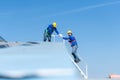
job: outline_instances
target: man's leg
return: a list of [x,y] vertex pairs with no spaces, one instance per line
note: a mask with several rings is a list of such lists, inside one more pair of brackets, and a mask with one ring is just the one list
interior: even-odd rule
[[48,41],[51,42],[51,35],[48,35]]
[[44,34],[44,42],[46,42],[47,38],[47,31],[45,29]]
[[77,50],[78,46],[76,45],[72,47],[72,54],[74,58],[74,60],[77,64],[80,60],[77,55]]

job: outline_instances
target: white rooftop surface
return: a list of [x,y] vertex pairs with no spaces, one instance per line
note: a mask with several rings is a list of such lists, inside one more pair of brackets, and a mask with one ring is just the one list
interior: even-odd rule
[[[81,75],[79,71],[75,66],[71,60],[68,52],[66,47],[64,43],[57,42],[53,43],[55,42],[48,43],[50,42],[42,42],[39,44],[21,44],[14,46],[6,48],[4,48],[0,49],[0,77],[7,78],[22,78],[19,80],[23,80],[25,77],[25,80],[84,80],[81,76]],[[106,78],[102,79],[89,79],[88,77],[88,80],[110,80]],[[112,80],[116,80],[114,79],[109,79]],[[1,80],[2,80],[2,78],[0,79]]]
[[80,75],[75,67],[71,61],[68,55],[68,52],[64,44],[62,43],[47,43],[49,42],[43,43],[45,42],[39,44],[33,45],[21,45],[7,48],[1,49],[0,50],[0,74],[3,75],[11,76],[15,77],[16,76],[20,77],[32,75],[36,76],[36,75],[40,77],[38,78],[42,78],[46,80],[48,80],[45,78],[49,77],[49,80],[51,79],[54,80],[55,77],[55,80],[61,79],[72,80],[76,80],[80,78]]

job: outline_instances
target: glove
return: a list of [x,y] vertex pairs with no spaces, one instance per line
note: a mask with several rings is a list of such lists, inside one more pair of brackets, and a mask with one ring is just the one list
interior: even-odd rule
[[61,34],[59,34],[59,37],[63,38],[63,35]]

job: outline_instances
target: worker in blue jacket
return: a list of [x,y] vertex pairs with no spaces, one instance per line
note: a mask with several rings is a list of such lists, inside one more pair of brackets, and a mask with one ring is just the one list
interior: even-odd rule
[[51,41],[51,36],[54,31],[58,34],[56,35],[59,35],[59,33],[56,27],[57,27],[57,23],[55,22],[54,22],[48,26],[46,30],[45,28],[44,35],[44,42],[46,42],[47,38],[50,43]]
[[[69,37],[63,37],[64,40],[69,40],[67,41],[71,44],[72,50],[72,54],[74,58],[74,60],[77,64],[80,60],[77,55],[77,49],[78,47],[77,42],[74,36],[73,35],[71,30],[70,30],[67,32],[68,36]],[[62,36],[61,35],[61,37],[62,37]]]

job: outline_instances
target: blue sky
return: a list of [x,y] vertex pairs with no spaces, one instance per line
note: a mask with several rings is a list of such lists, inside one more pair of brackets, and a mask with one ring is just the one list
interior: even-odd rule
[[105,77],[109,75],[107,74],[113,73],[120,74],[119,68],[120,66],[120,58],[119,60],[120,53],[120,49],[119,51],[120,45],[120,30],[120,0],[68,0],[1,0],[0,3],[0,35],[4,37],[6,40],[11,41],[41,41],[43,37],[43,32],[46,27],[51,23],[55,21],[57,22],[58,26],[58,31],[64,35],[66,35],[66,31],[70,29],[72,30],[74,35],[76,36],[79,46],[79,50],[80,54],[85,60],[88,64],[89,72],[89,76],[92,77]]

